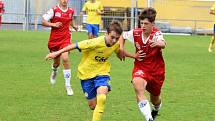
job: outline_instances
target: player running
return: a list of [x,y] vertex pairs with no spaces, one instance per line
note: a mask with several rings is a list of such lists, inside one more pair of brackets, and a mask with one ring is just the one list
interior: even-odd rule
[[[140,59],[135,59],[134,66],[132,74],[132,82],[136,95],[138,106],[140,110],[145,117],[146,121],[153,121],[153,120],[157,115],[162,103],[160,95],[162,86],[165,78],[165,65],[164,60],[162,54],[162,49],[164,49],[166,45],[166,43],[161,32],[155,26],[156,11],[155,9],[150,7],[151,8],[145,8],[141,13],[139,17],[140,28],[135,29],[131,30],[128,32],[124,32],[121,38],[120,39],[121,49],[122,51],[121,56],[125,56],[123,55],[124,45],[124,40],[127,39],[131,41],[134,45],[136,49],[136,52],[143,55],[144,57]],[[150,94],[150,99],[152,103],[152,113],[151,110],[150,105],[148,100],[145,95],[145,90],[147,90]]]
[[87,14],[87,17],[86,26],[85,26],[88,32],[88,39],[92,39],[93,38],[98,37],[99,27],[100,22],[101,24],[101,16],[104,12],[103,11],[103,7],[101,3],[101,2],[94,0],[91,0],[87,1],[84,5],[82,9],[81,15],[85,14],[83,13]]
[[[73,20],[74,11],[73,9],[68,7],[68,0],[59,0],[59,4],[55,7],[51,9],[45,14],[43,16],[42,24],[47,27],[51,27],[51,32],[48,44],[48,49],[49,47],[50,52],[54,52],[59,50],[71,44],[71,40],[70,25],[77,31],[77,27],[75,25],[74,27]],[[67,93],[69,96],[73,95],[73,91],[71,87],[70,81],[71,77],[71,72],[69,58],[69,52],[65,52],[57,56],[53,59],[54,61],[52,65],[52,73],[50,77],[50,80],[51,84],[55,84],[56,82],[56,77],[58,72],[58,68],[60,64],[60,60],[61,58],[62,62],[64,68],[63,73],[65,81],[65,86]]]
[[[72,44],[58,51],[51,53],[46,56],[46,59],[52,59],[58,56],[62,53],[69,51],[69,50],[78,49],[83,53],[83,56],[81,61],[78,67],[78,76],[81,81],[82,89],[88,101],[88,106],[89,104],[90,109],[94,110],[93,115],[92,121],[101,121],[102,115],[104,111],[105,105],[106,100],[108,92],[112,89],[109,83],[110,79],[110,62],[109,64],[108,59],[111,55],[111,54],[115,52],[118,56],[119,52],[119,45],[118,40],[120,37],[123,30],[121,25],[118,21],[114,21],[112,22],[111,22],[108,29],[107,28],[107,33],[105,36],[101,36],[97,38],[82,41],[75,44]],[[137,58],[137,59],[141,57],[141,55],[136,54],[132,55],[126,52],[126,56],[129,57],[133,58]]]

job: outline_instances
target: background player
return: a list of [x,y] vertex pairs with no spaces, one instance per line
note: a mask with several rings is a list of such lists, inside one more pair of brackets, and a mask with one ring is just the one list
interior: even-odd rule
[[[215,40],[215,17],[214,15],[214,20],[213,33],[213,37],[212,35],[211,41],[209,45],[208,51],[211,52],[213,51],[213,47]],[[215,4],[211,7],[210,14],[215,15]]]
[[5,11],[4,6],[4,4],[2,0],[0,0],[0,26],[1,28],[2,19],[2,15],[3,15]]
[[101,14],[105,13],[103,11],[103,7],[101,3],[101,2],[94,0],[90,0],[88,1],[87,1],[84,5],[82,9],[82,11],[81,15],[85,14],[83,13],[87,14],[86,27],[86,28],[88,32],[88,38],[91,39],[97,37],[98,37],[99,27],[100,22],[101,24]]
[[[51,9],[45,14],[43,15],[43,19],[42,23],[44,26],[51,27],[51,32],[48,44],[48,47],[51,53],[52,52],[57,51],[67,46],[71,43],[71,34],[69,28],[70,30],[70,24],[77,32],[77,28],[78,27],[74,26],[73,21],[74,10],[73,9],[68,7],[68,0],[59,0],[59,5]],[[60,55],[54,58],[54,62],[52,65],[52,73],[50,79],[51,84],[55,84],[56,82],[56,78],[58,71],[57,71],[60,64],[60,59],[62,59],[62,63],[64,68],[63,73],[65,81],[65,85],[67,93],[69,96],[73,95],[73,91],[71,87],[70,81],[71,77],[71,72],[69,60],[69,52],[65,52]]]

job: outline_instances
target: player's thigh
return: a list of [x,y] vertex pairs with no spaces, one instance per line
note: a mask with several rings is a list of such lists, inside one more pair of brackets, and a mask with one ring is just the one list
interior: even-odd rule
[[101,86],[97,88],[97,94],[107,94],[108,92],[108,87],[106,86]]
[[132,81],[133,86],[135,90],[135,92],[141,93],[139,92],[144,92],[146,88],[147,82],[146,80],[140,77],[134,77]]
[[93,27],[93,31],[92,32],[94,37],[98,37],[99,29],[99,25],[98,24],[94,24]]
[[69,52],[65,52],[61,54],[61,58],[63,62],[68,62],[69,60]]
[[110,91],[111,91],[111,87],[109,83],[110,79],[110,77],[108,76],[97,76],[94,81],[95,85],[95,86],[97,89],[97,94],[107,94],[109,90]]
[[93,110],[95,108],[96,104],[96,89],[94,83],[94,78],[86,80],[81,80],[81,84],[83,92],[84,93],[87,100],[88,100],[88,104],[91,110],[92,109]]
[[88,99],[86,100],[91,100],[95,98],[97,93],[96,90],[96,88],[94,82],[94,78],[86,80],[81,80],[81,84],[83,93],[84,93],[86,98]]
[[91,33],[92,35],[92,24],[86,24],[86,26],[85,26],[88,33],[88,34]]

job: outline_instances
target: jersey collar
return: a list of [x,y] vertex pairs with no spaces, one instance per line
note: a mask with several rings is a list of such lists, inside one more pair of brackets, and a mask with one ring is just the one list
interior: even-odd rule
[[68,6],[66,10],[63,10],[59,5],[58,3],[58,5],[59,9],[64,12],[67,12],[68,9]]

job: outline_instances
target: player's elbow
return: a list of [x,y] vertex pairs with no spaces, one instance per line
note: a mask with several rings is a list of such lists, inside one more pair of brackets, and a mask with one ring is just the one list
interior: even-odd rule
[[42,23],[42,25],[45,26],[46,24],[45,25],[46,22],[43,18]]
[[44,19],[42,19],[42,25],[44,26],[48,26],[47,23],[48,22]]

